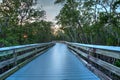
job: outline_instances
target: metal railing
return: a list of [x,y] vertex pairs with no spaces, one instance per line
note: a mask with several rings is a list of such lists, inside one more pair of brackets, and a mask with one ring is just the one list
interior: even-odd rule
[[38,56],[42,53],[44,52],[54,45],[54,43],[52,42],[48,42],[50,43],[44,43],[34,44],[24,45],[18,46],[8,47],[0,48],[0,80],[3,80],[16,71],[29,62]]
[[81,59],[85,64],[88,68],[101,78],[101,80],[120,80],[120,67],[118,67],[115,65],[116,61],[120,61],[120,47],[110,46],[93,45],[85,44],[73,43],[67,42],[65,43],[67,44],[69,49],[79,57],[79,59]]

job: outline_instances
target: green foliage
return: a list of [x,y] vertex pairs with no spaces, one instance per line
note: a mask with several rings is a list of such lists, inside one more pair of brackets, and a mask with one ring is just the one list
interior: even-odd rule
[[116,66],[119,67],[120,67],[120,60],[117,60],[115,63]]
[[0,39],[0,47],[8,46],[12,46],[12,45],[8,40]]
[[116,0],[118,1],[114,2],[113,7],[114,10],[117,9],[118,6],[119,8],[120,4],[120,0]]
[[[119,19],[120,14],[115,10],[119,7],[119,0],[115,1],[117,0],[77,0],[79,1],[73,0],[56,0],[56,2],[59,1],[58,3],[64,3],[62,8],[58,16],[56,17],[59,24],[63,26],[62,30],[64,30],[65,34],[62,35],[67,35],[71,41],[76,42],[86,43],[91,44],[110,45],[114,45],[119,46],[120,44],[120,17]],[[68,38],[64,38],[64,40],[68,40]]]
[[54,2],[55,4],[60,3],[62,3],[66,0],[57,0]]
[[[0,5],[1,6],[0,9],[1,13],[0,11],[0,31],[1,29],[0,34],[0,47],[9,46],[25,44],[35,43],[46,42],[51,41],[51,40],[53,37],[53,35],[51,31],[51,26],[53,25],[52,22],[49,22],[42,20],[45,16],[45,11],[41,9],[30,8],[34,5],[33,0],[3,0],[5,1],[1,4]],[[21,4],[22,2],[25,6],[24,5],[23,9]],[[30,21],[35,21],[31,23]]]

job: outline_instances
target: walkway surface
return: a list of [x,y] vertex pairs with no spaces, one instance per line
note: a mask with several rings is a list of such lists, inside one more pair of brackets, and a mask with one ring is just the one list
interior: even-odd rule
[[99,78],[86,68],[78,58],[68,50],[66,45],[64,44],[56,43],[56,45],[50,49],[45,53],[41,55],[32,61],[16,72],[7,78],[6,80],[100,80]]

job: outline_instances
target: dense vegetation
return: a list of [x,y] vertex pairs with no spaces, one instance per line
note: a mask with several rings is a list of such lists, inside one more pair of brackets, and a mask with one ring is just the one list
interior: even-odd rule
[[56,0],[55,3],[63,6],[59,13],[56,17],[57,23],[60,27],[57,31],[56,34],[53,34],[54,30],[50,28],[53,26],[53,23],[44,20],[46,13],[45,15],[46,12],[40,8],[36,7],[37,2],[36,1],[38,0],[3,0],[3,1],[0,5],[0,46],[8,46],[26,44],[35,43],[46,42],[54,40],[63,40],[75,42],[85,43],[92,44],[111,45],[119,46],[120,44],[120,0]]
[[51,31],[51,26],[53,26],[53,24],[52,22],[44,21],[45,15],[45,11],[40,7],[41,8],[35,6],[37,5],[36,1],[38,0],[3,0],[3,3],[0,4],[0,45],[1,47],[6,46],[19,45],[23,44],[38,43],[43,42],[47,42],[52,40],[53,35]]
[[[60,37],[61,40],[61,38],[68,41],[84,43],[95,44],[108,45],[112,45],[119,46],[120,44],[120,0],[56,0],[55,4],[62,4],[63,6],[59,14],[56,18],[58,20],[58,24],[61,25],[61,33],[59,32],[61,36],[57,35]],[[63,30],[64,32],[64,33],[62,32]],[[64,35],[61,35],[62,34]]]

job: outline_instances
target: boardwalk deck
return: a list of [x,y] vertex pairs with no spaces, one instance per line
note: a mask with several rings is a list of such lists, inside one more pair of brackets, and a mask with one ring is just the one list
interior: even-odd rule
[[6,80],[100,80],[99,78],[85,67],[79,59],[77,59],[75,55],[74,55],[68,50],[66,45],[64,44],[57,43],[56,45],[45,53],[38,57],[34,60],[29,63],[19,70],[7,78]]

